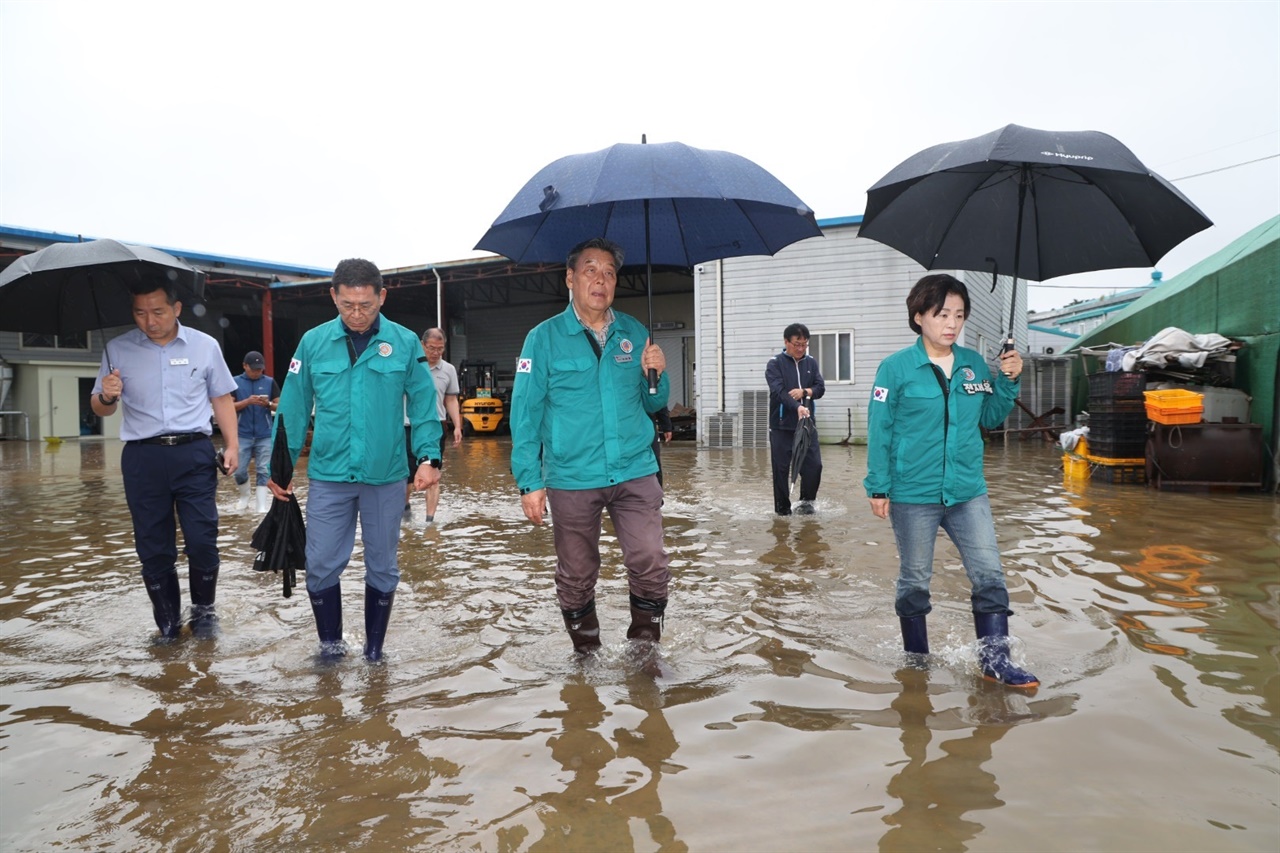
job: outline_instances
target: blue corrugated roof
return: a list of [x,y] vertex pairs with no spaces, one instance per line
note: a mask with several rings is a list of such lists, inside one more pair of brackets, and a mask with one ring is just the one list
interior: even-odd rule
[[863,215],[854,215],[856,216],[832,217],[834,218],[817,219],[816,224],[821,228],[839,227],[853,225],[860,225],[864,219]]
[[[280,263],[232,256],[210,254],[162,246],[151,246],[200,265],[216,267],[221,266],[257,270],[267,274],[318,277],[326,277],[333,273],[331,269]],[[50,243],[70,243],[98,239],[94,237],[0,225],[0,235],[34,240]]]

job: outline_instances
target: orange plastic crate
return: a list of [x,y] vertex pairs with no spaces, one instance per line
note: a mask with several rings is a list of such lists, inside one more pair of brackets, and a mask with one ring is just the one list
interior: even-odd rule
[[1203,394],[1182,389],[1166,389],[1144,392],[1147,416],[1149,420],[1168,425],[1195,424],[1201,421],[1204,409]]

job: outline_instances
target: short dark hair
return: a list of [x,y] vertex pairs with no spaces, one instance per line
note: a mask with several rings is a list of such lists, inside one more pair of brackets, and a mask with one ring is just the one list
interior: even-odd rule
[[789,340],[794,337],[801,337],[807,340],[810,336],[809,329],[804,324],[798,323],[792,323],[785,328],[783,333],[784,341]]
[[375,293],[380,292],[383,286],[382,276],[376,265],[365,259],[355,258],[341,260],[336,267],[331,279],[332,286],[335,291],[341,286],[356,287],[372,287]]
[[578,244],[571,249],[566,260],[566,268],[574,269],[579,258],[586,249],[599,249],[610,253],[614,259],[615,266],[620,270],[623,265],[625,254],[621,246],[614,242],[602,237],[594,237]]
[[151,280],[132,282],[128,285],[131,296],[146,295],[161,290],[165,295],[166,300],[169,305],[173,305],[177,300],[177,290],[172,282]]
[[962,297],[966,319],[970,312],[970,298],[965,284],[949,274],[930,274],[920,279],[913,287],[906,299],[909,327],[918,335],[923,331],[915,319],[917,314],[937,314],[943,307],[948,296],[954,293]]

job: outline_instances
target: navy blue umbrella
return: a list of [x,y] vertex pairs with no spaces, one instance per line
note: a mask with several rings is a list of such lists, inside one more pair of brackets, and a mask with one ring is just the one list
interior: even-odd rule
[[1153,265],[1174,246],[1213,223],[1170,182],[1148,169],[1126,146],[1107,134],[1090,131],[1068,132],[1038,130],[1012,124],[979,137],[930,147],[906,159],[867,191],[867,205],[859,235],[891,246],[927,268],[1013,272],[1014,297],[1008,326],[1011,337],[1018,278],[1040,281],[1080,272]]
[[652,265],[690,267],[707,260],[753,255],[772,255],[789,244],[821,234],[811,209],[774,176],[748,159],[728,152],[699,149],[676,142],[643,144],[617,144],[599,151],[563,157],[540,170],[515,196],[474,248],[497,253],[518,262],[563,262],[570,248],[582,241],[599,235],[620,244],[629,259],[645,261],[650,323],[652,327]]

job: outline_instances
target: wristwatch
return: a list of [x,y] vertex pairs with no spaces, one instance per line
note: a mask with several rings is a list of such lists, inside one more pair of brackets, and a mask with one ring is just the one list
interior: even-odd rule
[[420,466],[425,463],[429,463],[433,468],[440,469],[442,464],[441,459],[433,459],[425,456],[417,459],[417,465]]
[[119,397],[108,399],[101,391],[98,395],[98,399],[103,406],[113,406],[119,401]]
[[870,495],[870,499],[887,499],[888,497],[887,493],[879,492],[875,492]]

